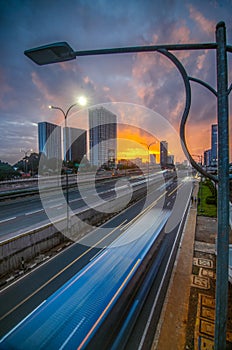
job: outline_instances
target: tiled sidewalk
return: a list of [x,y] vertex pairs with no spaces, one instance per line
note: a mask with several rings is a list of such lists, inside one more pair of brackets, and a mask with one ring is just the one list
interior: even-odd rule
[[[152,350],[213,350],[214,327],[215,311],[215,270],[216,266],[215,243],[217,224],[216,219],[204,217],[197,217],[197,209],[194,202],[190,209],[175,265],[171,282],[168,291],[158,327],[153,343]],[[232,349],[232,286],[229,284],[228,320],[227,339],[228,345],[228,349]],[[197,183],[194,189],[193,196],[197,196],[198,188]]]

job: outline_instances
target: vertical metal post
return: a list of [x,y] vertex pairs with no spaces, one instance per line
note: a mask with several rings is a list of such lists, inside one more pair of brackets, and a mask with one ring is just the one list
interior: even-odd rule
[[149,145],[148,148],[148,168],[147,166],[148,172],[148,192],[149,190],[149,179],[150,165],[150,158],[149,149]]
[[228,125],[228,111],[227,78],[227,65],[226,42],[226,30],[224,22],[219,22],[216,28],[217,56],[217,80],[218,102],[218,227],[217,244],[216,289],[216,310],[215,333],[215,350],[222,350],[226,349],[226,336],[227,322],[228,300],[228,258],[229,236],[229,158]]
[[69,142],[68,137],[69,137],[67,125],[67,119],[68,111],[65,115],[64,113],[65,119],[65,147],[64,158],[66,162],[66,200],[67,218],[67,234],[69,233],[70,229],[70,225],[69,208],[69,188],[68,173],[68,169],[67,167],[69,159]]

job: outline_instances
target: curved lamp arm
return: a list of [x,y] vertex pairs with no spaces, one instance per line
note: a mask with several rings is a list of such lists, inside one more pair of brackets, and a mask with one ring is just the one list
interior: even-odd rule
[[188,76],[186,71],[182,64],[178,59],[176,59],[178,58],[168,51],[164,49],[162,49],[158,50],[158,51],[171,60],[174,64],[180,73],[183,79],[184,83],[186,96],[184,112],[183,113],[180,126],[180,136],[183,150],[188,159],[193,167],[206,177],[207,177],[214,181],[218,181],[217,177],[207,172],[197,163],[196,162],[191,155],[188,149],[185,134],[185,128],[190,108],[191,102],[191,87],[189,81],[192,80],[201,84],[206,87],[212,92],[217,95],[216,91],[212,88],[206,83],[203,82],[198,79],[192,78]]

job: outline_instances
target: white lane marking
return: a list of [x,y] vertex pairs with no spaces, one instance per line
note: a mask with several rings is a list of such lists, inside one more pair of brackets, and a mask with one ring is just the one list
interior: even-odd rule
[[49,209],[60,207],[60,202],[59,204],[49,207]]
[[64,348],[69,341],[77,330],[82,324],[86,318],[87,317],[83,317],[81,320],[70,334],[68,337],[59,349],[60,350],[64,349]]
[[[121,226],[120,228],[120,232],[121,231],[125,229],[125,226]],[[126,218],[123,222],[123,224],[126,224],[127,223],[128,225],[127,220]]]
[[101,252],[107,247],[105,246],[91,258],[90,259],[89,261],[91,261],[100,254],[101,254]]
[[40,210],[36,210],[31,212],[25,213],[25,215],[32,215],[39,212],[44,211],[44,209],[38,209]]
[[86,197],[82,197],[80,198],[71,200],[68,202],[73,202],[82,200],[88,198]]
[[16,219],[16,215],[15,217],[8,218],[0,221],[0,223],[2,223],[12,220]]
[[46,302],[46,300],[45,300],[40,304],[30,313],[23,319],[13,328],[1,339],[0,338],[0,343],[1,343],[16,330],[19,326],[31,316],[34,312]]

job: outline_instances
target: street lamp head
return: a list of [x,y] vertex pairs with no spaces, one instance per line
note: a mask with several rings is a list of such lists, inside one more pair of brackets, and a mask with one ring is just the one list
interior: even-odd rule
[[85,105],[86,107],[87,102],[87,98],[85,96],[81,96],[77,99],[79,100],[77,101],[79,105],[84,107]]
[[76,55],[74,51],[69,45],[67,42],[58,42],[56,43],[50,44],[38,47],[24,51],[24,54],[38,65],[44,65],[53,63],[66,61],[75,59]]

